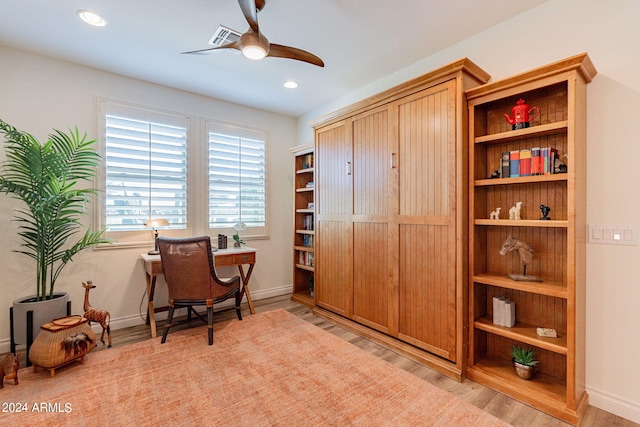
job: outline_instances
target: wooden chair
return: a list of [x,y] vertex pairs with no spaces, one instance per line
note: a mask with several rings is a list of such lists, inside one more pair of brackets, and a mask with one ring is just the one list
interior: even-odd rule
[[[226,281],[220,280],[217,276],[214,266],[212,249],[209,235],[189,238],[178,238],[158,237],[158,244],[169,295],[169,312],[161,343],[165,343],[169,331],[171,327],[175,308],[187,307],[190,320],[191,311],[208,325],[208,335],[209,345],[213,345],[213,309],[214,303],[218,303],[235,296],[235,307],[238,319],[242,320],[240,305],[240,295],[241,282],[240,277],[236,276]],[[207,305],[207,317],[206,321],[192,306]]]

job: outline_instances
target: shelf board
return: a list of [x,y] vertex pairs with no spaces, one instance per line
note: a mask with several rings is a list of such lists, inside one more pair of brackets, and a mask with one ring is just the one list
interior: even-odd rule
[[312,247],[298,246],[294,246],[294,249],[299,251],[310,252],[314,252],[314,248]]
[[292,301],[300,303],[309,307],[313,307],[315,305],[314,298],[310,296],[310,292],[311,291],[307,290],[306,291],[302,291],[292,294],[291,299]]
[[552,282],[550,281],[536,282],[516,281],[509,278],[508,276],[489,273],[481,273],[473,276],[473,282],[499,287],[523,291],[543,295],[566,299],[568,296],[568,292],[566,286],[560,282]]
[[313,272],[314,271],[314,267],[301,264],[296,264],[295,267],[301,269]]
[[314,213],[314,209],[296,209],[296,213]]
[[568,126],[568,121],[561,121],[532,127],[528,128],[475,137],[474,141],[476,144],[483,143],[498,143],[511,142],[516,140],[534,137],[539,137],[567,132]]
[[537,175],[509,178],[493,178],[479,179],[475,180],[474,184],[476,187],[483,186],[506,185],[521,184],[525,184],[543,182],[566,181],[568,180],[568,173],[558,173],[556,174]]
[[312,235],[314,234],[314,230],[305,230],[299,229],[295,231],[298,234],[303,234]]
[[301,188],[297,188],[295,191],[298,193],[308,192],[312,192],[314,191],[314,187],[305,187]]
[[537,335],[535,326],[524,323],[518,322],[511,328],[494,325],[487,316],[477,319],[474,323],[475,328],[500,336],[518,341],[560,354],[567,355],[567,343],[566,334],[558,334],[558,338],[541,337]]
[[517,377],[510,362],[506,360],[490,356],[486,356],[468,368],[467,377],[472,380],[488,386],[500,392],[516,398],[537,408],[553,409],[554,413],[566,408],[566,383],[555,378],[537,373],[533,380],[525,380]]
[[491,226],[498,226],[521,227],[531,227],[554,228],[568,228],[568,220],[516,220],[500,219],[496,220],[486,219],[474,219],[474,225]]
[[297,174],[313,173],[314,172],[314,168],[312,167],[313,168],[309,168],[301,169],[297,170],[296,173]]

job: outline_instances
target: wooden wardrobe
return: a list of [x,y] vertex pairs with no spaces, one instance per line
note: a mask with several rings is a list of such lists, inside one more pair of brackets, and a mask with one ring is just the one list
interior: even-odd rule
[[392,348],[453,378],[462,379],[466,366],[467,291],[468,221],[468,150],[466,90],[487,82],[490,76],[469,60],[464,58],[327,116],[315,123],[316,218],[315,279],[316,299],[315,314]]

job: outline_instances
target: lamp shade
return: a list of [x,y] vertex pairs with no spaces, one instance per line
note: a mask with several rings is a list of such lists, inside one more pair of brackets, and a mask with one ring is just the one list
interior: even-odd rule
[[169,226],[169,224],[167,220],[162,218],[154,218],[146,221],[145,224],[146,227],[156,228],[157,227]]

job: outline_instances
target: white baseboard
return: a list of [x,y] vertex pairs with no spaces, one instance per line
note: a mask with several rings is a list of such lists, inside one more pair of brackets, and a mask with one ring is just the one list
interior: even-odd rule
[[[146,316],[146,305],[144,305],[145,311],[144,313],[117,318],[112,318],[110,324],[112,331],[138,325],[144,324]],[[263,290],[252,291],[251,296],[253,301],[289,294],[291,293],[292,285],[285,286]],[[10,352],[10,338],[8,339],[0,340],[0,354],[2,354]],[[221,309],[225,309],[234,305],[234,300],[230,299],[215,306]],[[100,324],[92,323],[92,329],[99,340],[99,334],[103,333]],[[156,319],[162,320],[166,319],[167,312],[161,312],[156,315]],[[27,347],[23,345],[18,347],[17,352],[23,351]],[[180,316],[180,312],[176,312],[176,316]],[[246,307],[246,302],[243,302],[243,307]]]
[[632,402],[618,396],[591,388],[587,386],[587,391],[589,395],[589,404],[593,406],[621,417],[636,423],[640,423],[640,404]]

